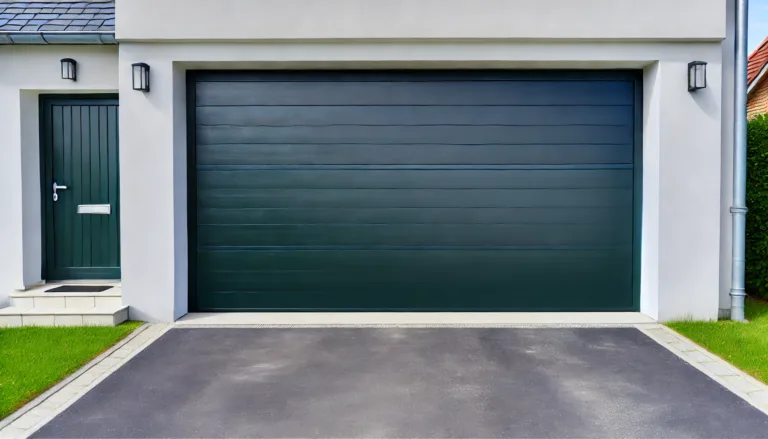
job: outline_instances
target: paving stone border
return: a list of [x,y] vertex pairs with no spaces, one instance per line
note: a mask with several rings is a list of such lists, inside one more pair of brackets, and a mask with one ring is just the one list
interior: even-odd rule
[[0,423],[0,432],[7,426],[30,410],[42,403],[55,393],[107,357],[113,352],[118,349],[146,329],[147,325],[145,324],[140,326],[114,345],[56,384],[42,393],[32,400],[5,418]]
[[74,373],[18,410],[0,423],[0,438],[25,438],[32,434],[72,404],[104,379],[168,330],[171,325],[161,324],[144,324],[120,342],[91,361]]
[[710,352],[684,336],[661,324],[653,324],[649,325],[635,325],[639,330],[670,351],[721,385],[746,401],[764,413],[768,415],[768,386],[737,368],[718,356]]

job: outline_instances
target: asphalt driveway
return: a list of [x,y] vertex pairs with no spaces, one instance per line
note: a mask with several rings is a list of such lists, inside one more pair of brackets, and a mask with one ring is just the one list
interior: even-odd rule
[[33,437],[133,438],[158,437],[446,437],[676,437],[767,437],[768,417],[638,331],[630,328],[485,329],[467,328],[414,329],[335,328],[323,329],[181,329],[171,330],[37,432]]

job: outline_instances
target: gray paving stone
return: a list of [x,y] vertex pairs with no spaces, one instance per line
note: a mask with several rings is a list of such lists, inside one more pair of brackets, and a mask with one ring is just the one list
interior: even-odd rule
[[715,361],[712,357],[702,352],[697,350],[698,351],[687,352],[686,351],[684,355],[692,361],[696,363],[703,363]]
[[43,416],[33,415],[28,413],[23,415],[10,424],[11,427],[21,429],[29,429],[43,420]]
[[17,439],[21,438],[26,437],[26,429],[20,429],[8,426],[0,430],[0,438],[5,439]]
[[737,375],[737,371],[734,368],[727,366],[720,362],[709,362],[707,363],[702,363],[702,366],[706,369],[718,376],[724,376]]

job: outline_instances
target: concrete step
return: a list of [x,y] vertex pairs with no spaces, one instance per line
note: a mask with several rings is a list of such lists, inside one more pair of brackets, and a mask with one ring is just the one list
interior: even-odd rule
[[116,286],[101,293],[83,292],[59,293],[49,293],[46,291],[53,288],[57,285],[50,285],[50,284],[24,291],[15,291],[10,294],[10,306],[27,309],[32,308],[42,308],[49,309],[70,308],[74,309],[89,308],[108,308],[118,306],[122,306],[122,291],[120,287]]
[[128,319],[128,306],[121,305],[117,306],[112,306],[77,308],[31,308],[16,306],[0,309],[0,327],[39,326],[116,326]]

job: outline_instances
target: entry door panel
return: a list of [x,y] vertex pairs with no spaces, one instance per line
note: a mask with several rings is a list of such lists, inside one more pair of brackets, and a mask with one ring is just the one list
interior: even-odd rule
[[[120,277],[118,157],[118,99],[66,99],[48,98],[42,100],[43,110],[42,130],[43,136],[44,175],[43,181],[45,226],[45,260],[44,277],[48,280],[77,279],[112,279]],[[54,183],[67,189],[57,189],[55,198],[53,189]]]

